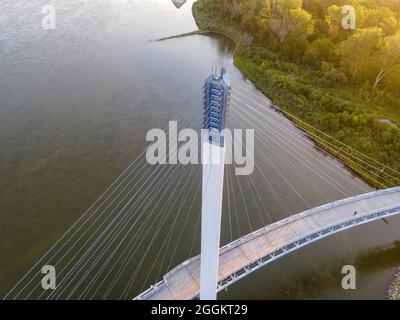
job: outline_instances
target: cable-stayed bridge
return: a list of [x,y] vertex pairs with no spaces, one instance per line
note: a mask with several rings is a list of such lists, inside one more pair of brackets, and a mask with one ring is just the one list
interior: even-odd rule
[[[255,170],[253,175],[240,177],[234,174],[235,164],[225,166],[222,224],[222,243],[227,243],[220,249],[220,264],[218,278],[218,290],[223,289],[264,265],[299,248],[340,231],[399,213],[400,191],[394,188],[400,185],[400,173],[393,169],[329,136],[306,123],[300,130],[280,114],[268,101],[257,96],[242,84],[232,83],[231,99],[227,125],[231,128],[254,128],[256,133]],[[48,249],[7,293],[5,299],[113,299],[152,298],[187,299],[199,296],[199,263],[201,188],[201,165],[148,165],[143,151],[130,165],[49,250]],[[201,129],[201,99],[175,116],[180,128]],[[353,168],[360,177],[366,175],[384,190],[372,193],[370,188],[343,168],[339,162],[324,153],[324,145],[333,148],[335,154],[354,164]],[[53,265],[57,271],[57,286],[55,290],[43,290],[41,268],[45,265]],[[315,140],[316,144],[304,138],[305,134]],[[293,114],[285,114],[299,123]]]
[[[400,187],[369,193],[338,201],[297,214],[267,226],[226,245],[220,249],[220,258],[218,286],[218,290],[224,289],[263,266],[300,248],[334,234],[372,221],[400,214]],[[163,280],[139,295],[136,299],[151,300],[185,300],[197,298],[200,290],[200,255],[184,262],[165,275]]]

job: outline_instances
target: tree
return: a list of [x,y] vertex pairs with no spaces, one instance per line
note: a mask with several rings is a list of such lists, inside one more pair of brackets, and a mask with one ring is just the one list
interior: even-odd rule
[[361,6],[357,10],[357,15],[359,16],[358,21],[358,26],[362,28],[377,27],[382,29],[385,35],[393,35],[398,29],[398,22],[392,10],[386,7],[366,8]]
[[325,20],[328,25],[329,34],[334,41],[338,40],[339,38],[340,31],[342,30],[342,26],[341,23],[343,16],[341,12],[341,7],[340,7],[336,5],[331,5],[327,10],[327,15],[325,16]]
[[396,12],[400,12],[400,1],[398,0],[376,0],[378,6],[384,6],[389,8],[393,11]]
[[236,20],[239,18],[240,14],[240,2],[236,0],[217,0],[218,5],[222,8],[223,12],[227,14],[232,18]]
[[314,28],[314,22],[312,18],[312,15],[302,8],[302,0],[266,0],[262,15],[261,22],[264,28],[268,27],[276,36],[278,38],[281,51],[288,36],[291,32],[301,34],[306,36],[312,33]]
[[336,64],[338,59],[337,49],[335,45],[332,41],[324,37],[314,40],[308,47],[305,54],[305,60],[309,65],[320,68],[321,62],[325,61]]
[[259,31],[259,18],[260,20],[259,14],[263,9],[264,5],[263,0],[244,0],[240,6],[240,11],[242,14],[242,18],[241,25],[245,31],[257,36]]
[[385,77],[391,73],[398,67],[400,66],[400,30],[395,35],[386,37],[384,40],[383,51],[383,55],[382,60],[381,67],[375,79],[373,87],[376,88]]
[[371,28],[361,29],[356,31],[356,33],[340,44],[340,53],[343,59],[342,65],[345,70],[352,78],[354,80],[358,78],[362,80],[370,80],[368,76],[375,73],[374,72],[377,68],[381,55],[383,40],[383,33],[381,29],[376,27]]

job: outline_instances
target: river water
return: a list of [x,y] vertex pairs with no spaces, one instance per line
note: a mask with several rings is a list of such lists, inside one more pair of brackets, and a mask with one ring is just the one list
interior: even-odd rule
[[[213,65],[225,66],[233,83],[257,96],[260,102],[267,99],[233,66],[232,54],[235,44],[220,36],[192,36],[156,42],[150,40],[197,30],[191,11],[192,0],[178,9],[168,0],[68,0],[49,1],[57,10],[57,30],[44,31],[41,26],[43,0],[3,0],[0,6],[0,290],[0,297],[10,288],[43,252],[50,247],[129,163],[144,149],[146,132],[151,128],[162,128],[188,105],[199,104],[202,81]],[[248,299],[383,298],[396,267],[400,262],[400,246],[397,242],[400,219],[391,218],[389,224],[379,221],[326,239],[283,258],[260,270],[220,294],[219,298]],[[310,206],[315,206],[344,197],[343,189],[349,197],[372,189],[334,160],[313,148],[311,142],[288,121],[273,110],[267,110],[268,115],[280,123],[277,133],[283,135],[287,129],[299,137],[307,148],[298,152],[323,172],[335,167],[330,174],[341,188],[334,188],[321,178],[321,173],[305,165],[300,157],[273,144],[274,137],[256,131],[256,135],[271,146],[269,150],[256,140],[256,161],[274,188],[270,190],[261,176],[254,172],[252,179],[269,209],[269,216],[274,222],[286,216],[272,194],[273,190],[278,193],[290,213],[298,213]],[[224,199],[222,238],[223,243],[262,226],[256,215],[252,191],[244,189],[247,206],[237,203],[239,215],[237,230],[232,230]],[[346,290],[341,287],[341,268],[349,263],[357,269],[357,290]],[[172,265],[180,264],[188,252],[178,251]],[[313,188],[295,174],[300,171],[312,181]],[[254,223],[249,226],[243,214],[246,209]],[[238,197],[242,190],[234,190],[230,197]],[[183,243],[192,241],[187,235]],[[150,278],[149,284],[160,279]],[[287,161],[297,167],[287,166]],[[198,254],[198,244],[193,254]]]

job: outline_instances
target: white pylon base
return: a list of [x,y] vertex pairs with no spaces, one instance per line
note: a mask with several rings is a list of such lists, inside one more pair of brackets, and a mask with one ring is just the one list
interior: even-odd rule
[[225,147],[215,144],[210,143],[208,140],[209,134],[202,133],[202,151],[203,166],[202,189],[201,248],[200,288],[200,300],[216,300],[219,262],[220,233],[221,227],[222,195],[223,191],[224,169]]

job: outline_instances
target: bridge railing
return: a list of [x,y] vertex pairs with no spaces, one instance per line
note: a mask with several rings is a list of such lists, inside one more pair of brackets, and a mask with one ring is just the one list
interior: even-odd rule
[[242,243],[266,233],[303,218],[324,211],[350,203],[362,200],[392,193],[400,192],[400,187],[397,187],[389,189],[379,190],[363,194],[348,198],[342,199],[323,205],[302,212],[291,216],[287,218],[271,224],[255,231],[232,242],[227,244],[220,249],[220,253],[223,253],[233,248]]
[[265,255],[249,261],[246,265],[234,270],[218,281],[218,291],[220,291],[258,269],[287,254],[326,237],[344,230],[386,217],[392,216],[400,213],[400,206],[390,207],[384,208],[366,213],[359,217],[350,220],[344,219],[326,226],[323,228],[317,231],[296,237],[291,242],[284,245]]
[[[218,284],[218,290],[221,290],[233,282],[237,281],[250,272],[276,259],[283,254],[293,251],[319,239],[340,231],[340,230],[349,228],[355,225],[359,225],[367,222],[373,219],[379,219],[380,216],[388,216],[388,210],[395,213],[400,211],[400,207],[389,207],[369,212],[350,220],[344,218],[330,225],[323,226],[321,230],[300,236],[296,238],[290,243],[261,258],[253,259],[248,265],[254,264],[254,267],[235,277],[234,274],[240,272],[243,268],[236,270],[230,275],[220,280]],[[392,193],[400,192],[400,187],[396,187],[390,189],[380,190],[340,200],[314,208],[308,210],[279,221],[257,230],[232,242],[227,244],[220,248],[220,255],[238,246],[243,243],[248,241],[293,222],[320,212],[361,200],[367,199]],[[161,281],[151,287],[139,295],[136,299],[145,299],[155,293],[166,285],[166,279],[171,276],[180,269],[185,267],[195,261],[200,259],[200,254],[187,260],[178,265],[166,274]],[[232,277],[231,281],[227,281],[228,277]]]
[[134,300],[145,300],[149,297],[150,297],[156,292],[163,288],[166,284],[165,284],[164,280],[162,280],[160,281],[146,290],[139,294]]

